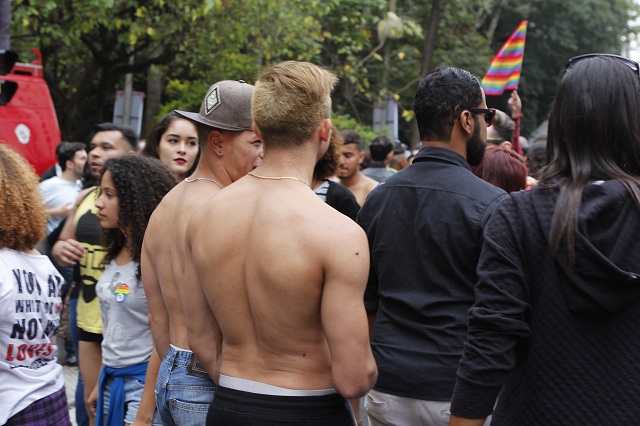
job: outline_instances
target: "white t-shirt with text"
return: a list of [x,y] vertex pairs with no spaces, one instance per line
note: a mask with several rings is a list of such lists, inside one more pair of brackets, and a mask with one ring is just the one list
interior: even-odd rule
[[0,249],[0,424],[5,424],[7,419],[21,411],[36,401],[60,390],[64,385],[63,367],[55,361],[58,349],[53,340],[59,328],[62,305],[61,297],[64,280],[46,256],[30,254],[9,249]]

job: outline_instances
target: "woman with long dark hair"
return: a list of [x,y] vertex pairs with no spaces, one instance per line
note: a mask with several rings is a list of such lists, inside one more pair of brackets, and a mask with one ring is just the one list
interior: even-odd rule
[[548,164],[542,173],[538,187],[513,194],[498,207],[485,229],[485,240],[479,264],[475,304],[470,311],[468,340],[465,346],[453,398],[451,426],[480,425],[485,417],[493,412],[492,425],[629,425],[639,423],[640,411],[637,397],[640,386],[640,216],[640,74],[637,62],[614,55],[590,54],[571,59],[562,78],[550,115],[547,149]]
[[198,133],[194,124],[190,121],[178,116],[175,112],[171,112],[160,119],[154,126],[149,133],[146,140],[142,155],[158,159],[170,169],[176,176],[177,180],[182,180],[192,174],[196,167],[200,156],[200,147],[198,141]]

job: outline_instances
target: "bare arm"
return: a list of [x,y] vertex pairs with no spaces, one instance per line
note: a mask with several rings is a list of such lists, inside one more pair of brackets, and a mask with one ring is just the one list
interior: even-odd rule
[[90,191],[90,189],[86,189],[81,192],[73,208],[69,213],[61,231],[59,238],[52,248],[52,256],[60,266],[69,266],[74,264],[81,260],[84,256],[85,249],[79,242],[75,240],[76,236],[75,234],[74,217],[79,204],[87,195]]
[[369,339],[368,321],[364,306],[363,299],[369,268],[369,254],[367,240],[362,230],[357,226],[350,232],[341,233],[343,242],[347,242],[337,252],[332,248],[332,252],[326,254],[328,260],[326,264],[324,289],[322,299],[321,314],[323,327],[331,354],[333,379],[336,390],[346,398],[355,398],[363,396],[374,385],[377,378],[377,368],[371,350]]
[[52,208],[46,209],[46,214],[50,217],[63,217],[68,216],[71,211],[73,211],[73,203],[67,203],[69,204],[64,204],[59,206],[55,208]]
[[160,285],[157,279],[149,251],[151,243],[150,242],[153,238],[149,236],[150,232],[157,232],[151,224],[147,229],[143,245],[141,255],[141,275],[146,297],[147,297],[149,322],[153,336],[154,346],[160,358],[163,358],[169,349],[170,341],[170,325],[168,312],[165,305]]
[[485,422],[485,419],[468,419],[459,417],[452,415],[451,415],[449,423],[449,426],[483,426]]
[[522,103],[520,97],[515,89],[511,94],[508,104],[511,109],[511,117],[514,122],[515,127],[512,140],[513,148],[518,154],[523,155],[522,146],[521,148],[519,139],[520,135],[520,119],[522,116]]
[[156,406],[155,393],[156,384],[161,361],[155,349],[152,352],[149,362],[146,374],[145,383],[141,400],[140,405],[132,426],[145,425],[151,425]]
[[202,287],[207,285],[205,277],[207,273],[202,271],[202,265],[206,263],[207,253],[198,249],[198,239],[208,237],[202,235],[197,219],[192,219],[188,225],[187,240],[185,247],[185,270],[184,291],[181,296],[187,327],[189,346],[204,365],[211,379],[217,382],[219,374],[219,356],[222,345],[222,337],[219,327],[208,302]]

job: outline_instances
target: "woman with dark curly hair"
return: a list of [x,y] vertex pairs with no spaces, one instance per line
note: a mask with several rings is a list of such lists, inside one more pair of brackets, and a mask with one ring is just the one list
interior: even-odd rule
[[180,181],[192,174],[196,167],[200,156],[200,150],[198,140],[198,133],[194,124],[190,121],[180,117],[173,112],[171,112],[158,121],[149,133],[142,154],[149,157],[157,158],[169,168],[176,176]]
[[57,348],[53,340],[60,323],[61,297],[64,280],[48,258],[33,249],[39,240],[46,235],[45,226],[47,216],[38,191],[38,177],[22,157],[4,144],[0,142],[0,312],[0,399],[2,406],[0,410],[0,425],[71,425],[67,406],[62,366],[56,362]]
[[[106,268],[95,286],[100,303],[103,326],[102,357],[103,365],[98,386],[93,391],[89,399],[89,409],[97,413],[96,424],[118,425],[131,424],[135,420],[146,422],[151,421],[155,413],[154,376],[157,372],[157,364],[149,366],[150,380],[146,380],[147,368],[152,357],[153,345],[149,323],[147,302],[140,276],[140,259],[142,242],[149,218],[163,197],[175,185],[175,175],[157,159],[137,156],[126,156],[106,161],[100,184],[100,194],[96,202],[98,220],[104,231],[104,246],[108,248],[105,260]],[[159,362],[156,355],[153,362]]]
[[314,191],[321,199],[334,208],[349,217],[355,221],[360,208],[353,194],[347,188],[329,179],[335,175],[341,160],[341,147],[343,146],[344,140],[340,132],[332,125],[330,143],[327,151],[318,162],[315,167],[311,186]]

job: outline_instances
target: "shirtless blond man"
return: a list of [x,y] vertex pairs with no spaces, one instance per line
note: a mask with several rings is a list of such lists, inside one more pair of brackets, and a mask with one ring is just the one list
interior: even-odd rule
[[379,182],[361,173],[360,167],[363,162],[365,157],[365,153],[362,149],[362,145],[361,136],[356,132],[352,130],[341,130],[344,141],[342,152],[341,162],[338,171],[338,176],[340,183],[346,187],[355,195],[356,199],[362,207],[369,193],[377,186]]
[[[214,396],[215,384],[205,372],[217,370],[215,358],[220,346],[215,344],[219,335],[212,333],[210,322],[205,319],[190,324],[190,330],[209,339],[203,350],[200,364],[192,354],[187,337],[185,310],[197,309],[200,304],[191,305],[189,296],[202,299],[202,294],[196,285],[195,291],[185,285],[185,264],[191,260],[185,256],[185,234],[189,218],[200,210],[207,199],[260,164],[262,157],[262,143],[252,130],[251,99],[254,87],[244,82],[222,81],[212,85],[203,101],[200,113],[175,112],[197,124],[201,153],[200,161],[194,173],[168,193],[152,215],[145,236],[141,260],[142,276],[149,307],[149,317],[157,353],[163,360],[159,370],[156,389],[158,410],[165,425],[186,424],[204,424],[209,405]],[[180,401],[180,405],[172,404],[172,399]]]
[[[331,92],[336,82],[335,75],[312,64],[290,61],[273,66],[264,71],[257,81],[252,102],[254,129],[265,145],[265,158],[259,167],[206,202],[200,212],[192,217],[187,230],[188,243],[187,254],[192,257],[196,275],[223,337],[218,387],[207,418],[208,425],[237,425],[249,415],[255,425],[276,425],[291,424],[353,426],[354,420],[345,398],[360,397],[376,383],[377,371],[370,348],[363,299],[369,268],[368,245],[363,231],[351,220],[323,202],[310,188],[314,166],[327,149],[330,137]],[[189,333],[189,341],[194,343],[203,337]]]

